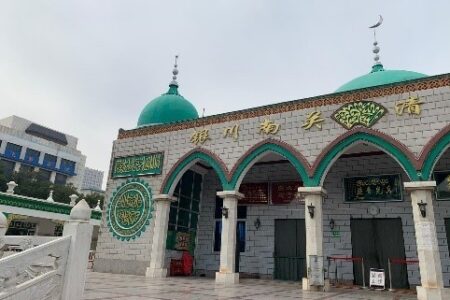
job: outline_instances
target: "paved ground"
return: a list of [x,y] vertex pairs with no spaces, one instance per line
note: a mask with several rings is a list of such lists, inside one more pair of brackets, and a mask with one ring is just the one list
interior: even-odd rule
[[300,299],[321,300],[337,299],[382,300],[386,299],[405,300],[417,299],[409,290],[406,294],[400,292],[394,293],[383,291],[374,291],[355,289],[347,289],[339,288],[327,293],[319,292],[304,292],[298,283],[256,279],[243,279],[240,284],[233,286],[215,284],[213,279],[193,277],[172,277],[162,280],[149,279],[140,276],[109,274],[89,272],[86,286],[84,299],[124,299],[131,300],[136,299],[164,300],[181,299],[185,300],[194,299],[202,300],[223,299],[258,300]]

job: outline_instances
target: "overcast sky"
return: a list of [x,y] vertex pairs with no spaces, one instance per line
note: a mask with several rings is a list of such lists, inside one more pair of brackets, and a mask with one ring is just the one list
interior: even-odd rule
[[152,99],[167,91],[171,76],[174,54],[180,54],[178,79],[181,94],[195,105],[199,113],[205,108],[208,115],[329,93],[350,79],[371,71],[373,33],[367,28],[378,20],[378,13],[383,15],[384,23],[377,33],[382,64],[389,69],[406,69],[433,75],[450,72],[450,1],[360,1],[279,1],[214,0],[196,1],[110,1],[37,1],[0,0],[0,118],[14,114],[79,138],[79,148],[87,157],[87,166],[107,172],[112,145],[119,128],[134,128],[142,108]]

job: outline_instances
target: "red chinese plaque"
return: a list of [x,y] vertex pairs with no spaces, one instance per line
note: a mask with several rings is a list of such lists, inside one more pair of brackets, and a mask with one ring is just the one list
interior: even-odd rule
[[239,189],[239,192],[244,194],[245,197],[243,199],[239,200],[239,203],[254,204],[267,204],[269,199],[268,194],[268,183],[246,183],[241,185]]
[[297,197],[296,196],[298,189],[303,184],[300,182],[274,182],[273,184],[272,182],[271,195],[272,203],[275,204],[288,204],[293,200]]

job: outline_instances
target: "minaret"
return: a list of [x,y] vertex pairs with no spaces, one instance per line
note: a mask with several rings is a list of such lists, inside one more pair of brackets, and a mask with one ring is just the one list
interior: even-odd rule
[[178,69],[177,70],[178,65],[177,63],[179,55],[175,55],[175,60],[174,67],[172,72],[173,76],[172,75],[172,80],[169,85],[169,91],[166,93],[169,94],[179,95],[178,90],[178,88],[179,86],[177,81]]
[[374,63],[372,67],[372,72],[384,71],[384,69],[382,64],[380,61],[380,55],[379,57],[380,48],[378,45],[377,39],[376,36],[376,28],[380,26],[382,24],[383,20],[382,16],[380,14],[379,19],[379,21],[374,25],[370,26],[369,28],[373,29],[374,37],[374,41],[373,46],[374,46],[372,51],[374,54]]
[[178,73],[178,68],[177,70],[178,64],[177,66],[178,57],[180,56],[176,55],[175,54],[175,59],[174,68],[172,72],[173,75],[172,80],[170,84],[171,85],[178,86],[178,82],[176,81]]

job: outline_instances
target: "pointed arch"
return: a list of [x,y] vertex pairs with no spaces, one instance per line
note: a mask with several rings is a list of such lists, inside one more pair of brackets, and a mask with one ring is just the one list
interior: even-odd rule
[[450,146],[450,125],[447,125],[438,132],[425,146],[421,153],[420,160],[422,162],[421,171],[422,178],[425,180],[431,179],[432,174],[435,167],[437,163],[440,158]]
[[312,182],[315,185],[322,185],[328,171],[341,154],[343,153],[352,146],[359,143],[368,143],[383,151],[392,157],[404,170],[411,180],[419,180],[419,175],[417,171],[419,163],[415,158],[414,154],[403,144],[389,136],[379,131],[365,128],[358,127],[342,135],[332,142],[324,149],[316,160],[313,167],[314,171]]
[[166,176],[162,184],[161,191],[162,194],[168,194],[172,195],[174,189],[177,183],[186,170],[199,161],[203,161],[210,165],[215,171],[218,176],[222,186],[224,190],[228,188],[228,170],[226,166],[220,158],[216,155],[210,151],[202,148],[195,148],[186,154],[177,161],[170,170]]
[[231,179],[228,186],[233,190],[238,189],[245,175],[248,171],[261,157],[269,152],[275,153],[280,155],[287,159],[295,168],[305,185],[310,182],[308,171],[310,171],[310,166],[304,156],[293,147],[286,143],[272,139],[267,139],[255,145],[244,153],[234,166],[231,172]]

